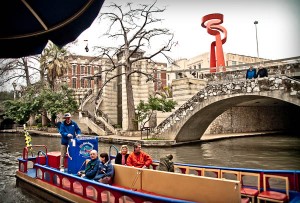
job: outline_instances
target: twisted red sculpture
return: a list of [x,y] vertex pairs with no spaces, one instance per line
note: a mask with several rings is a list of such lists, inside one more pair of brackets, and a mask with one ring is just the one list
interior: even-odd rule
[[[214,35],[216,39],[216,40],[211,43],[210,60],[210,72],[214,72],[219,71],[217,67],[223,67],[223,71],[225,71],[225,67],[224,69],[225,64],[224,55],[222,45],[226,42],[227,36],[227,31],[224,27],[219,24],[223,24],[223,14],[215,13],[212,14],[209,14],[203,17],[201,26],[207,29],[207,31],[210,35]],[[224,35],[224,37],[222,40],[221,37],[221,31]]]

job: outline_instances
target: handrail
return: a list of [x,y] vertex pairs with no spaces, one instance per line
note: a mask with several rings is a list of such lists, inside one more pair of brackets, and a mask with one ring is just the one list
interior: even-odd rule
[[44,147],[47,155],[47,149],[46,145],[32,145],[29,147],[24,147],[23,150],[23,158],[24,160],[28,159],[28,154],[29,148],[38,147]]
[[43,151],[39,150],[37,154],[37,158],[36,163],[40,164],[40,155],[39,157],[40,153],[44,155],[46,160],[46,166],[48,166],[48,158],[47,153],[46,153]]
[[91,89],[89,89],[81,100],[79,109],[83,110],[83,107],[87,101],[87,98],[92,94],[93,90]]

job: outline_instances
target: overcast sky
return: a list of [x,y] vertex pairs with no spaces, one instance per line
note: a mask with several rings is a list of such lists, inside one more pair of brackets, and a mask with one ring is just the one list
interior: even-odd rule
[[[209,35],[204,28],[201,27],[201,20],[203,16],[212,13],[220,13],[224,15],[224,21],[222,26],[226,28],[228,33],[227,42],[222,46],[225,53],[233,53],[256,57],[257,55],[255,29],[254,20],[258,21],[257,29],[258,33],[258,37],[259,53],[260,57],[271,59],[278,59],[296,56],[300,56],[299,40],[300,28],[300,0],[202,0],[158,0],[157,6],[166,6],[167,8],[163,15],[165,22],[163,26],[170,29],[175,35],[174,41],[178,41],[178,45],[173,50],[171,55],[174,59],[183,58],[190,58],[209,51],[211,42],[214,40],[214,36]],[[90,28],[80,35],[78,39],[78,44],[84,44],[84,40],[89,39],[89,46],[99,45],[98,32],[99,29],[104,29],[106,25],[100,25],[96,19]],[[104,6],[108,5],[112,2],[120,3],[129,1],[121,0],[105,0]],[[81,49],[72,49],[79,54],[84,54],[84,46],[79,46]],[[138,2],[153,2],[149,0],[143,0]],[[134,0],[135,3],[139,1]]]

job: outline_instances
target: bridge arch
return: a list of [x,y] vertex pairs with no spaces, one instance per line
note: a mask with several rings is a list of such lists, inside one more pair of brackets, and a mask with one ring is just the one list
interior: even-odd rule
[[[294,109],[300,114],[300,103],[298,98],[294,96],[290,96],[290,94],[283,91],[278,90],[276,91],[271,91],[251,93],[244,94],[224,95],[220,96],[208,97],[207,99],[197,103],[194,107],[190,115],[176,123],[176,128],[168,132],[168,137],[179,142],[192,141],[196,140],[200,140],[202,136],[210,124],[220,115],[227,110],[233,107],[237,106],[246,105],[246,106],[251,104],[254,105],[257,103],[271,102],[275,104],[279,104],[281,106],[289,106]],[[297,114],[295,111],[295,115]]]

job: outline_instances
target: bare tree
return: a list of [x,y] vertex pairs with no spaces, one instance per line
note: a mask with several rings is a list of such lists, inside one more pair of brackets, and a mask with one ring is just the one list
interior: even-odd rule
[[37,56],[27,56],[29,57],[25,57],[14,59],[9,58],[7,59],[0,59],[0,86],[2,87],[13,80],[13,82],[17,81],[22,84],[24,80],[26,84],[26,86],[31,86],[32,82],[37,76],[40,71],[38,66],[37,65],[39,62],[39,57]]
[[[124,68],[125,72],[119,71],[115,71],[118,73],[110,77],[103,78],[104,80],[103,85],[98,94],[98,98],[102,95],[102,90],[106,84],[115,78],[125,75],[125,80],[127,96],[128,120],[128,131],[136,130],[135,119],[135,107],[133,95],[131,76],[135,73],[139,73],[147,77],[147,80],[153,80],[153,76],[148,73],[133,69],[133,64],[139,61],[146,60],[154,62],[152,58],[159,55],[163,55],[167,60],[171,60],[165,53],[169,52],[174,44],[173,39],[173,35],[167,28],[159,28],[163,19],[153,17],[156,15],[164,12],[166,8],[163,9],[156,7],[156,1],[150,5],[142,4],[135,6],[131,3],[128,3],[124,6],[113,3],[109,6],[114,12],[106,12],[101,14],[100,20],[109,20],[109,27],[105,35],[114,40],[114,43],[120,41],[120,45],[117,47],[96,47],[96,49],[100,50],[100,57],[108,57],[113,67],[108,70],[101,70],[107,73],[119,69]],[[163,41],[159,48],[150,51],[150,55],[140,54],[142,50],[148,50],[154,42]]]

